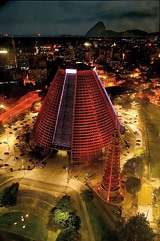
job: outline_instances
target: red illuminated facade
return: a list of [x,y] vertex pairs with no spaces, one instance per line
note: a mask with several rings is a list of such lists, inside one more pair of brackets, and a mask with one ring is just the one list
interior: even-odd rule
[[117,131],[116,128],[112,135],[110,142],[110,144],[107,150],[106,165],[105,170],[104,168],[104,173],[101,184],[101,188],[103,193],[104,198],[108,201],[111,201],[111,199],[115,198],[116,195],[115,194],[120,188],[119,182],[120,178],[120,151],[119,136]]
[[35,146],[40,148],[47,152],[49,152],[54,149],[61,150],[66,150],[70,155],[70,161],[89,161],[99,157],[102,153],[109,145],[116,126],[120,131],[121,125],[118,119],[118,123],[117,121],[116,113],[108,95],[99,78],[95,68],[86,70],[70,69],[65,69],[59,68],[52,82],[41,109],[37,117],[33,128],[32,137],[32,142]]

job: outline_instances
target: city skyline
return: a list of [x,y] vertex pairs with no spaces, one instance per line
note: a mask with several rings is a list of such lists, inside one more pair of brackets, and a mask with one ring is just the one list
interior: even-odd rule
[[84,35],[99,21],[103,21],[107,30],[111,30],[119,32],[132,29],[139,29],[148,32],[159,32],[159,0],[149,1],[140,0],[128,1],[19,1],[15,1],[4,1],[0,9],[0,34],[2,35],[6,33],[13,35],[24,35],[37,34],[54,36],[66,34],[71,35]]

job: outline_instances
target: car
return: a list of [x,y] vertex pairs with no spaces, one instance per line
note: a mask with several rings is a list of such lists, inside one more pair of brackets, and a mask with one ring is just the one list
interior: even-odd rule
[[130,148],[130,144],[128,143],[126,143],[126,148]]
[[78,174],[76,175],[74,175],[75,180],[77,177],[78,179]]
[[9,155],[9,152],[4,152],[5,155]]

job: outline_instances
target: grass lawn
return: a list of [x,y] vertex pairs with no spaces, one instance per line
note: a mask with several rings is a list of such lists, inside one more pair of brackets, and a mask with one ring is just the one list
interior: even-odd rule
[[104,237],[104,235],[108,232],[106,231],[110,232],[110,230],[108,226],[107,225],[107,224],[99,212],[99,210],[95,208],[94,204],[91,202],[86,202],[86,205],[90,220],[94,234],[95,238],[95,241],[102,241]]
[[3,230],[10,231],[8,232],[14,233],[40,241],[44,241],[47,240],[48,235],[48,231],[46,225],[43,220],[39,217],[32,214],[29,214],[29,216],[26,216],[26,213],[20,212],[8,212],[10,213],[6,213],[1,216],[0,217],[0,228]]
[[149,153],[148,152],[149,157],[149,161],[150,161],[152,177],[155,178],[160,178],[160,152],[159,154],[160,146],[160,123],[159,125],[160,119],[160,107],[150,103],[147,105],[144,106],[146,107],[142,107],[140,117],[141,115],[141,119],[144,124],[144,130],[146,137],[146,144],[148,145]]

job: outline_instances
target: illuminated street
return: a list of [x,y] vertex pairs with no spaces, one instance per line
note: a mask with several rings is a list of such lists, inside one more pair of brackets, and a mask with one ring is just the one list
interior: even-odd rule
[[0,115],[0,119],[4,125],[6,123],[15,117],[19,114],[26,110],[30,109],[32,107],[32,103],[41,99],[40,98],[38,95],[38,92],[29,92],[29,93],[25,95],[25,96],[21,98],[17,104],[6,112],[4,112],[4,113]]

